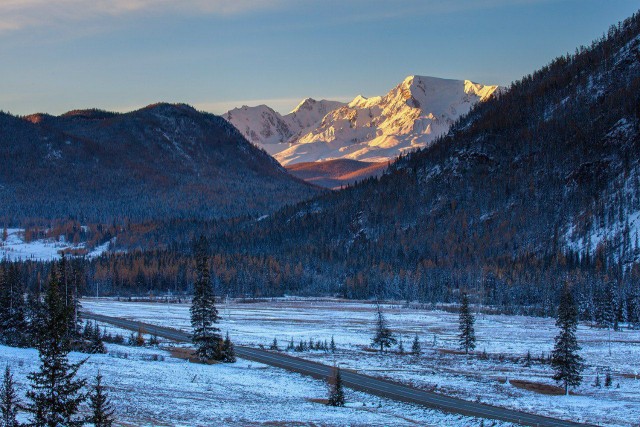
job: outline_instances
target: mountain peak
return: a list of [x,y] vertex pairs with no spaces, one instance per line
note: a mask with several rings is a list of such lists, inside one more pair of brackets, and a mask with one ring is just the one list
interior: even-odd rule
[[152,104],[148,105],[137,111],[142,112],[151,112],[163,114],[168,114],[183,113],[188,112],[190,113],[197,112],[193,107],[187,104],[183,103],[175,103],[159,102]]
[[291,112],[291,113],[295,113],[301,110],[311,110],[318,101],[310,97],[303,99]]
[[222,116],[237,128],[249,141],[262,147],[270,154],[275,154],[285,148],[288,141],[297,135],[306,133],[313,128],[330,112],[346,104],[341,102],[322,99],[305,98],[288,114],[282,115],[266,105],[260,105],[253,107],[244,106],[230,110]]
[[473,95],[479,96],[481,101],[485,101],[495,92],[501,88],[497,85],[484,85],[473,82],[469,80],[464,80],[465,93]]
[[325,116],[318,127],[291,139],[289,146],[274,156],[285,166],[294,163],[333,159],[354,159],[375,162],[392,160],[400,154],[426,146],[448,131],[450,126],[461,116],[467,113],[475,103],[487,99],[498,86],[487,86],[461,80],[415,75],[409,75],[385,95],[368,98],[358,94],[345,108],[335,109]]
[[113,112],[108,111],[95,108],[88,109],[77,109],[71,110],[59,116],[61,117],[72,118],[97,119],[104,119],[113,117],[119,115],[119,113]]

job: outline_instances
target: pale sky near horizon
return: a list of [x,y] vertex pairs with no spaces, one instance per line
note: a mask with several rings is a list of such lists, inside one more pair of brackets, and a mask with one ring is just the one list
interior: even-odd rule
[[35,0],[0,0],[0,109],[19,115],[40,112],[59,114],[72,109],[94,107],[125,112],[159,101],[190,103],[200,109],[220,114],[236,106],[266,103],[282,113],[291,110],[303,97],[349,100],[359,94],[367,96],[383,95],[407,76],[413,74],[472,80],[479,83],[507,85],[582,44],[587,45],[606,31],[608,27],[638,11],[639,3],[631,0],[257,0]]

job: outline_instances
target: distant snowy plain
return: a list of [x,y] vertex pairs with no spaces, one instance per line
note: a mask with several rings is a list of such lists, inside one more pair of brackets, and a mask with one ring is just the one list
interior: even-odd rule
[[[390,354],[381,355],[369,348],[372,333],[375,307],[372,303],[318,299],[284,298],[246,303],[234,301],[218,306],[223,319],[219,325],[238,344],[269,347],[275,337],[282,351],[292,338],[296,345],[300,340],[329,341],[333,335],[339,350],[334,354],[321,351],[294,352],[295,356],[356,370],[363,373],[389,378],[458,397],[554,417],[611,426],[640,425],[640,331],[625,329],[617,333],[580,324],[578,335],[586,365],[583,384],[569,397],[543,394],[512,385],[524,380],[543,386],[554,386],[551,367],[536,360],[541,354],[548,355],[552,348],[556,330],[553,319],[534,317],[478,314],[476,324],[477,348],[474,357],[457,353],[457,314],[444,311],[405,307],[399,304],[385,304],[384,309],[389,325],[403,342],[405,351],[410,351],[412,339],[418,333],[423,352],[421,356]],[[108,299],[85,299],[82,306],[89,311],[189,330],[189,304],[170,304],[142,302],[120,302]],[[604,371],[611,369],[613,387],[594,387],[596,374],[604,384]],[[527,367],[525,360],[528,351],[534,361]]]
[[[48,261],[60,259],[62,251],[71,250],[83,250],[87,248],[83,242],[76,245],[63,240],[45,239],[39,239],[28,242],[24,240],[24,229],[15,228],[7,229],[7,239],[3,240],[0,234],[0,260],[5,259],[11,261]],[[85,255],[90,258],[98,256],[107,251],[109,247],[109,242],[98,246]]]

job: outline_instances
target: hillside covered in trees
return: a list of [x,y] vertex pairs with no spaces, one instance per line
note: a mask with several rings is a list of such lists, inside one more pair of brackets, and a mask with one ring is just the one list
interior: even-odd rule
[[235,128],[219,117],[198,111],[186,105],[156,104],[125,114],[112,113],[96,110],[79,110],[56,116],[36,114],[22,118],[0,113],[0,207],[0,221],[11,226],[23,223],[28,220],[73,218],[83,223],[136,222],[169,218],[209,219],[249,214],[260,215],[270,212],[286,204],[306,199],[318,194],[319,190],[289,175],[275,160],[248,142]]

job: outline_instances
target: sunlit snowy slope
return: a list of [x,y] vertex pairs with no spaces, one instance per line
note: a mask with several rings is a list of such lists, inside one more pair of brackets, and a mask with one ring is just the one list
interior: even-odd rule
[[467,81],[418,76],[409,76],[384,96],[366,98],[360,95],[346,105],[328,101],[305,100],[290,114],[282,116],[267,106],[244,107],[230,111],[224,117],[237,127],[249,140],[263,147],[283,165],[335,159],[349,159],[380,162],[390,160],[407,151],[425,146],[447,131],[456,119],[468,112],[475,103],[488,99],[499,88]]

